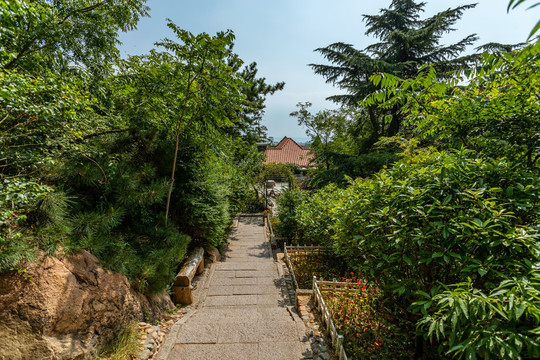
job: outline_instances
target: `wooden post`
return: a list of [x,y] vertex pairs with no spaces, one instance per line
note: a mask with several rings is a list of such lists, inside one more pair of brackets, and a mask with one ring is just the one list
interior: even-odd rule
[[174,303],[177,304],[188,305],[193,303],[192,288],[191,282],[195,274],[201,274],[204,270],[204,249],[201,247],[197,247],[192,253],[177,275],[173,284],[174,298]]

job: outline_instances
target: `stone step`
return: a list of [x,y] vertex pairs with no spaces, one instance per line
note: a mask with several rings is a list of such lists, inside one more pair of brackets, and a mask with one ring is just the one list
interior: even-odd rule
[[213,296],[220,295],[224,296],[233,295],[252,295],[275,294],[281,295],[281,287],[274,285],[254,285],[251,284],[247,285],[228,285],[214,286],[210,287],[208,292],[208,296]]
[[289,360],[312,359],[309,342],[305,334],[305,325],[282,295],[283,280],[279,276],[277,267],[266,239],[266,233],[262,219],[254,217],[241,217],[229,236],[227,249],[220,263],[215,264],[210,274],[209,283],[203,291],[203,299],[196,312],[179,327],[163,360],[199,359],[264,360]]
[[268,285],[279,284],[279,280],[272,276],[271,277],[241,278],[232,277],[224,278],[226,277],[218,278],[213,277],[210,282],[210,288],[214,286],[224,286],[247,285]]
[[197,344],[177,344],[171,352],[171,356],[175,359],[204,360],[216,359],[225,360],[290,360],[311,359],[312,355],[308,345],[295,342],[260,342],[262,343],[240,344],[209,344],[205,345]]
[[217,279],[224,278],[247,278],[268,277],[277,277],[277,270],[257,270],[253,271],[247,270],[239,270],[227,271],[222,271],[215,271],[212,277]]
[[216,271],[223,270],[266,270],[271,271],[276,269],[276,265],[272,262],[265,262],[262,261],[258,262],[234,262],[218,263],[215,267]]
[[227,309],[215,307],[204,308],[204,311],[200,311],[191,318],[191,322],[198,323],[218,323],[245,322],[247,318],[254,322],[265,321],[280,321],[284,322],[291,321],[292,317],[287,308],[283,307],[246,306],[242,308]]
[[208,296],[205,300],[204,307],[224,307],[239,306],[258,305],[281,307],[285,306],[285,302],[281,294],[261,294],[259,295],[239,295],[219,296],[221,295],[213,296]]
[[212,323],[190,322],[183,325],[177,336],[176,343],[185,344],[204,344],[243,343],[264,342],[279,341],[283,342],[290,341],[301,341],[305,335],[304,332],[300,333],[296,323],[292,321],[282,321],[262,320],[255,322],[234,322]]

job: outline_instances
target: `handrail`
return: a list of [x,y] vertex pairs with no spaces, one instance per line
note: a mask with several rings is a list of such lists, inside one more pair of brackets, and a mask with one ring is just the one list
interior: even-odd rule
[[338,334],[330,314],[322,296],[322,294],[318,285],[320,283],[331,283],[317,280],[316,276],[313,276],[313,295],[316,305],[321,313],[323,322],[326,326],[329,332],[332,341],[332,345],[335,350],[339,360],[348,360],[345,350],[343,346],[344,340],[343,335]]
[[271,238],[274,237],[274,234],[272,225],[270,219],[270,215],[268,214],[266,214],[267,224],[270,231],[270,236]]

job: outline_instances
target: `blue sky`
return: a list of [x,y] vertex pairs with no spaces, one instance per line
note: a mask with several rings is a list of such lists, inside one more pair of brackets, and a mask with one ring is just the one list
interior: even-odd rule
[[[210,34],[229,29],[233,30],[236,36],[235,50],[246,63],[257,62],[260,76],[266,78],[269,83],[286,81],[284,90],[268,98],[264,121],[270,136],[280,139],[284,136],[289,136],[301,141],[306,138],[305,132],[289,114],[296,109],[296,103],[308,101],[313,103],[312,112],[337,106],[324,99],[341,91],[324,82],[323,78],[314,74],[308,63],[324,63],[323,58],[312,50],[339,41],[352,44],[360,50],[377,40],[364,35],[366,27],[362,21],[362,14],[375,14],[390,4],[391,0],[368,1],[352,0],[279,0],[270,1],[250,0],[199,0],[195,1],[167,0],[152,0],[147,3],[151,7],[150,18],[141,19],[137,31],[121,34],[121,51],[123,56],[147,53],[156,41],[173,35],[166,26],[166,18],[170,18],[179,26],[194,33],[206,32]],[[530,31],[540,16],[540,10],[534,9],[525,12],[527,6],[523,6],[507,14],[506,9],[509,0],[477,0],[478,6],[474,9],[468,10],[455,26],[456,30],[445,37],[443,43],[455,42],[470,34],[475,33],[480,37],[477,46],[489,42],[514,43],[525,41]],[[423,17],[429,17],[440,11],[472,2],[445,0],[428,0]]]

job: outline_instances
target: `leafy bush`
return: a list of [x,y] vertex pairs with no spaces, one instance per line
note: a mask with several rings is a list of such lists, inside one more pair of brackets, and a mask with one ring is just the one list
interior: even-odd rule
[[308,181],[309,186],[316,188],[321,188],[331,183],[340,184],[345,184],[348,178],[365,177],[371,176],[385,167],[393,164],[400,158],[399,154],[392,152],[386,152],[382,151],[358,155],[353,155],[334,153],[325,153],[325,158],[330,159],[333,165],[328,169],[314,169],[309,172],[310,178]]
[[[181,233],[175,225],[164,221],[164,207],[168,186],[168,182],[165,176],[160,176],[160,163],[154,161],[162,151],[163,141],[152,132],[141,132],[135,131],[129,134],[115,135],[94,142],[95,151],[91,156],[74,154],[63,161],[57,169],[49,176],[49,181],[64,189],[72,199],[68,206],[64,219],[60,221],[63,225],[63,233],[47,231],[46,227],[58,229],[58,225],[41,223],[44,228],[34,238],[45,244],[53,239],[64,238],[58,244],[65,251],[75,251],[82,248],[88,250],[98,257],[105,267],[125,274],[139,291],[147,293],[157,292],[163,289],[172,281],[177,265],[182,261],[191,237]],[[59,213],[54,208],[47,213]],[[35,219],[47,217],[42,214]]]
[[297,218],[298,237],[302,239],[308,244],[331,246],[332,242],[331,236],[333,232],[331,228],[334,221],[333,212],[333,208],[338,207],[344,192],[334,184],[330,184],[324,188],[314,193],[299,204],[296,210]]
[[420,159],[412,163],[401,163],[390,169],[383,171],[370,180],[357,180],[350,186],[340,207],[336,209],[335,244],[338,253],[344,256],[353,268],[380,280],[386,289],[396,294],[411,298],[415,289],[429,291],[439,283],[449,284],[463,281],[470,277],[475,285],[484,288],[493,288],[501,278],[526,275],[531,269],[538,250],[537,229],[531,220],[538,216],[540,196],[538,178],[533,174],[503,160],[479,160],[465,152],[454,155],[438,153]]
[[306,191],[298,189],[288,189],[280,194],[278,198],[278,217],[280,222],[274,230],[282,236],[285,236],[294,242],[300,239],[298,235],[298,226],[297,209],[300,204],[308,198],[308,194]]
[[41,200],[48,197],[53,190],[51,187],[33,182],[23,178],[16,178],[14,179],[4,179],[0,184],[0,272],[7,271],[24,259],[30,259],[34,253],[32,244],[25,240],[19,230],[26,222],[31,208]]
[[433,305],[436,311],[431,315],[426,314],[420,322],[430,338],[436,337],[446,351],[455,355],[464,355],[466,359],[474,359],[477,354],[484,359],[518,359],[524,354],[531,358],[538,358],[540,354],[540,301],[540,279],[538,271],[533,271],[530,276],[517,279],[510,279],[502,281],[499,286],[488,293],[474,288],[471,282],[457,284],[447,287],[445,291],[431,298],[425,294],[427,299],[417,302],[412,306],[420,306],[428,309]]
[[236,215],[236,210],[242,205],[231,208],[231,199],[234,195],[233,186],[235,170],[233,166],[202,147],[191,143],[191,149],[185,151],[180,154],[180,160],[178,166],[179,173],[175,190],[172,208],[172,217],[179,227],[194,239],[211,243],[215,246],[219,246],[226,238],[227,230],[232,222],[232,218]]
[[451,353],[471,359],[477,354],[485,358],[518,358],[523,355],[536,356],[540,318],[540,285],[536,276],[530,275],[539,262],[538,221],[540,214],[540,181],[534,172],[521,165],[504,160],[480,159],[476,153],[464,150],[457,153],[423,153],[382,171],[369,179],[355,179],[347,189],[339,190],[332,185],[297,203],[296,212],[287,209],[285,218],[295,227],[296,233],[322,239],[333,246],[334,251],[345,259],[349,267],[379,284],[386,298],[396,306],[393,313],[403,313],[402,319],[410,325],[420,319],[420,333],[429,334],[438,340],[435,348],[424,348],[425,352]]

